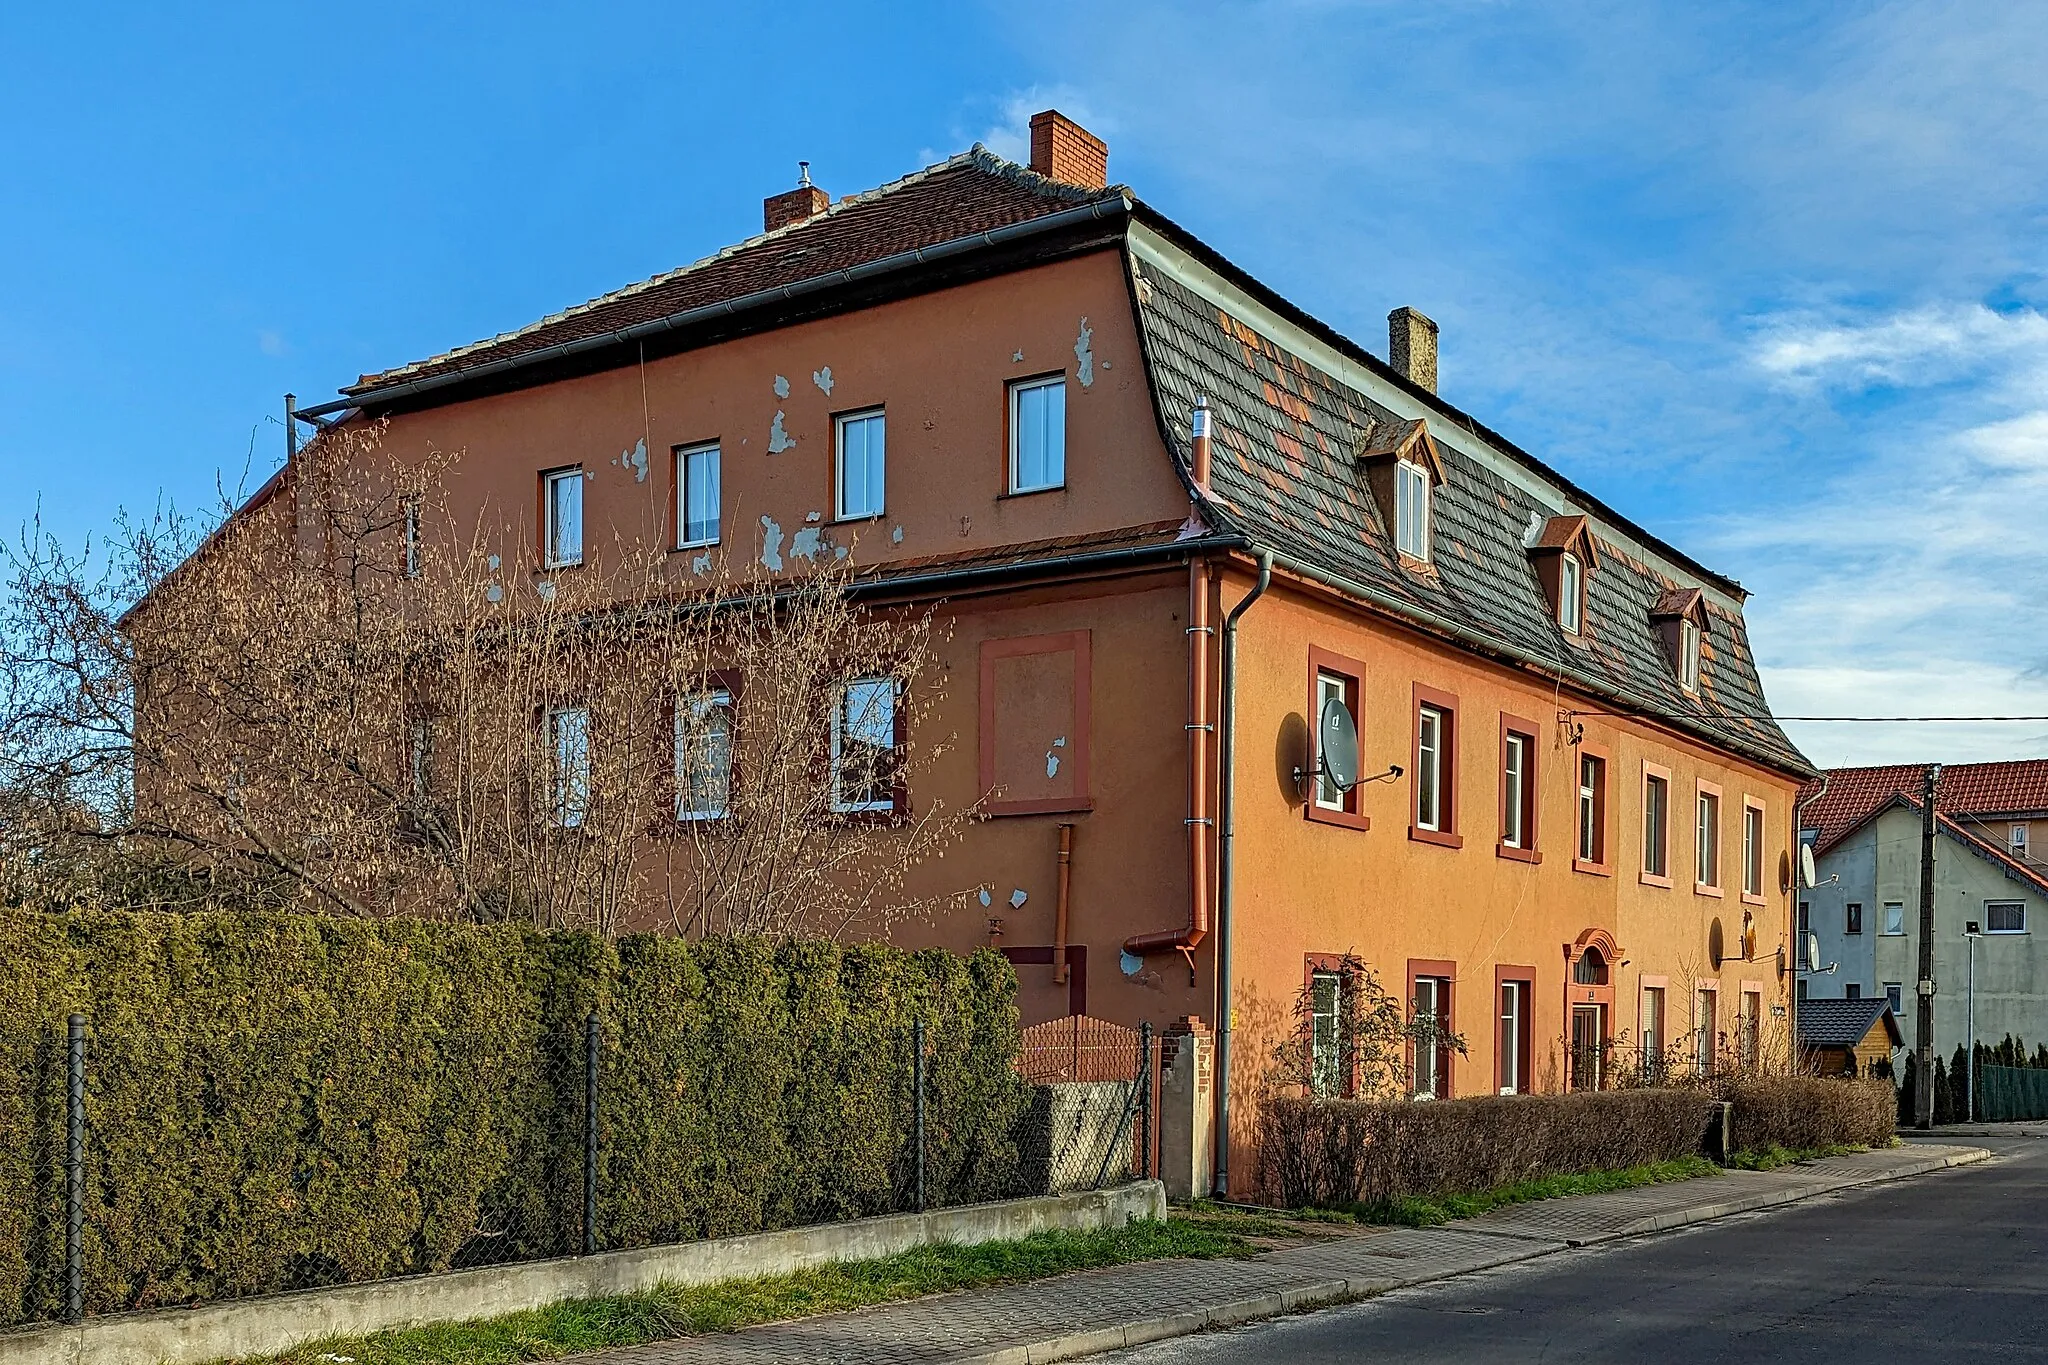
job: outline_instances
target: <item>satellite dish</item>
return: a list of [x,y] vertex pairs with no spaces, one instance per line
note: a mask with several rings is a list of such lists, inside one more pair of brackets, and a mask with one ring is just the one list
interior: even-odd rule
[[1817,883],[1817,872],[1811,845],[1802,843],[1799,850],[1799,868],[1802,887],[1813,889]]
[[1718,970],[1725,959],[1724,933],[1721,921],[1717,916],[1710,923],[1707,939],[1708,958],[1713,969]]
[[1319,747],[1321,772],[1340,790],[1349,791],[1358,784],[1360,777],[1358,766],[1358,735],[1352,715],[1340,698],[1333,696],[1324,701],[1319,719]]
[[1808,972],[1818,972],[1820,968],[1820,948],[1816,934],[1809,932],[1806,936],[1805,954]]

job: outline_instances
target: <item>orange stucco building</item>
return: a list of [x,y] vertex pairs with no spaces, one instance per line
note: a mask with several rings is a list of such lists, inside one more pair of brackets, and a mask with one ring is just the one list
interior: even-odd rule
[[[1811,769],[1770,718],[1744,632],[1741,588],[1637,527],[1435,393],[1435,325],[1400,309],[1385,362],[1267,289],[1108,178],[1102,144],[1050,113],[1036,120],[1030,168],[976,150],[837,204],[809,185],[768,201],[764,236],[512,333],[359,381],[308,420],[388,420],[387,450],[462,449],[452,506],[504,539],[507,592],[534,593],[550,577],[551,489],[571,476],[590,557],[617,538],[668,545],[667,577],[686,593],[720,556],[781,571],[842,550],[863,568],[869,597],[943,603],[948,690],[933,723],[960,741],[906,798],[988,803],[960,849],[918,875],[982,892],[964,911],[903,932],[963,951],[995,941],[1017,961],[1026,1023],[1076,1012],[1127,1023],[1199,1019],[1228,1039],[1230,1091],[1241,1094],[1317,967],[1354,953],[1390,988],[1443,1014],[1468,1051],[1414,1067],[1414,1089],[1451,1096],[1567,1085],[1569,1039],[1700,1039],[1735,1052],[1785,1046],[1792,796]],[[1071,850],[1063,943],[1055,920],[1062,838]]]

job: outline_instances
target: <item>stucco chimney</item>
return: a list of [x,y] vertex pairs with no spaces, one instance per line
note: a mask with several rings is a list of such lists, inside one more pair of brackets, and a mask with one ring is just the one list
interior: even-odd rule
[[1107,185],[1107,145],[1054,109],[1035,114],[1030,121],[1031,145],[1030,168],[1051,179],[1091,189],[1101,189]]
[[829,195],[811,183],[807,161],[799,161],[800,177],[798,188],[764,199],[764,230],[771,231],[789,224],[804,221],[824,212],[830,204]]
[[1389,359],[1391,367],[1413,383],[1434,394],[1437,388],[1438,325],[1415,309],[1403,306],[1389,313]]

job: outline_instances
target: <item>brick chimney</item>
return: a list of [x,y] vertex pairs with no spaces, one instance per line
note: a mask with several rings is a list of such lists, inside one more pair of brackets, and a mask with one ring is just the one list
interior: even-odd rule
[[1389,359],[1391,367],[1413,383],[1431,393],[1437,390],[1438,325],[1415,309],[1403,306],[1389,313]]
[[1033,115],[1030,121],[1031,144],[1030,168],[1051,179],[1091,189],[1106,187],[1108,150],[1105,143],[1057,111],[1048,110]]
[[771,231],[786,225],[804,221],[823,213],[831,203],[829,195],[811,183],[807,161],[799,161],[800,177],[798,188],[764,199],[764,231]]

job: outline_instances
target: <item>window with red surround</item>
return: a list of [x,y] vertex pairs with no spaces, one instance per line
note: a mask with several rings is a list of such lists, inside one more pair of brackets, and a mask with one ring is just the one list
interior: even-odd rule
[[1418,685],[1413,685],[1413,738],[1411,777],[1410,839],[1452,848],[1462,847],[1462,838],[1457,832],[1457,696]]
[[1339,700],[1350,714],[1357,734],[1357,751],[1352,757],[1355,772],[1363,775],[1366,728],[1361,710],[1363,664],[1357,660],[1312,646],[1309,650],[1309,666],[1307,716],[1310,733],[1304,811],[1309,820],[1364,830],[1370,828],[1370,820],[1362,811],[1362,785],[1355,785],[1347,792],[1330,780],[1323,763],[1321,714],[1329,699]]
[[1531,1029],[1535,971],[1531,966],[1501,964],[1495,968],[1497,1012],[1494,1080],[1496,1092],[1500,1094],[1530,1093],[1532,1054]]
[[1500,720],[1501,738],[1499,775],[1500,797],[1499,806],[1500,832],[1496,850],[1501,857],[1532,863],[1541,863],[1538,840],[1539,747],[1536,738],[1539,729],[1533,722],[1503,713]]
[[1601,876],[1610,875],[1609,848],[1608,752],[1604,746],[1582,741],[1574,754],[1576,837],[1574,870]]
[[1453,1095],[1455,1049],[1450,1043],[1456,1033],[1453,992],[1456,976],[1456,963],[1448,960],[1408,959],[1407,970],[1410,1037],[1410,1097],[1417,1099],[1450,1099]]

